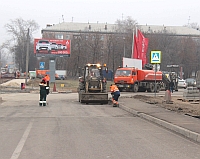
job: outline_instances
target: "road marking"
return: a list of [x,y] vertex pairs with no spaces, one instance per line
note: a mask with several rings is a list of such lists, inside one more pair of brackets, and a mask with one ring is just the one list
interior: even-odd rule
[[17,146],[10,159],[18,159],[18,158],[20,154],[27,139],[33,124],[33,121],[35,120],[32,119],[26,129],[24,133]]

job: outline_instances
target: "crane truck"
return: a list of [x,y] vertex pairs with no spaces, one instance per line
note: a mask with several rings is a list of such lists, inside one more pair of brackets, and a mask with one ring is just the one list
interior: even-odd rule
[[89,103],[96,103],[107,104],[108,102],[108,93],[106,89],[106,80],[103,76],[103,70],[105,70],[107,71],[106,65],[94,64],[86,64],[82,70],[83,71],[79,71],[80,74],[84,74],[83,75],[79,77],[79,81],[78,94],[79,102],[88,104]]
[[134,67],[125,67],[121,68],[118,68],[115,73],[114,78],[114,83],[116,84],[120,91],[124,91],[123,90],[136,92],[140,91],[141,92],[146,92],[144,91],[151,92],[159,92],[160,88],[160,85],[162,81],[162,72],[160,71],[155,72],[154,70],[144,70],[138,69]]

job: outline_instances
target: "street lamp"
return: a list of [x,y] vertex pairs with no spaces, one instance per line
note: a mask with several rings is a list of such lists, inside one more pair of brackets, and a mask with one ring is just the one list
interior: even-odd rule
[[126,54],[125,51],[125,37],[123,37],[124,45],[124,58]]

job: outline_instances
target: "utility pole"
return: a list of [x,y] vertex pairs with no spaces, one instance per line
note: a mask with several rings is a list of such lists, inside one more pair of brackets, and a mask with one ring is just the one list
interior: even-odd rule
[[125,43],[125,37],[123,37],[124,47],[124,58],[126,56]]
[[27,46],[26,59],[26,73],[25,84],[27,85],[28,72],[29,58],[29,45],[30,41],[29,36],[29,29],[28,27],[27,38]]
[[189,24],[190,20],[190,16],[189,15],[188,24],[188,28],[189,26],[190,22]]

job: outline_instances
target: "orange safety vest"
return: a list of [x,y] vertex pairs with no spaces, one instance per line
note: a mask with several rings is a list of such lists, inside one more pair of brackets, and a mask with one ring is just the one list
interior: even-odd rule
[[116,85],[112,85],[111,87],[110,85],[110,91],[113,92],[119,91],[118,87]]
[[47,75],[43,78],[47,81],[50,81],[50,77]]

